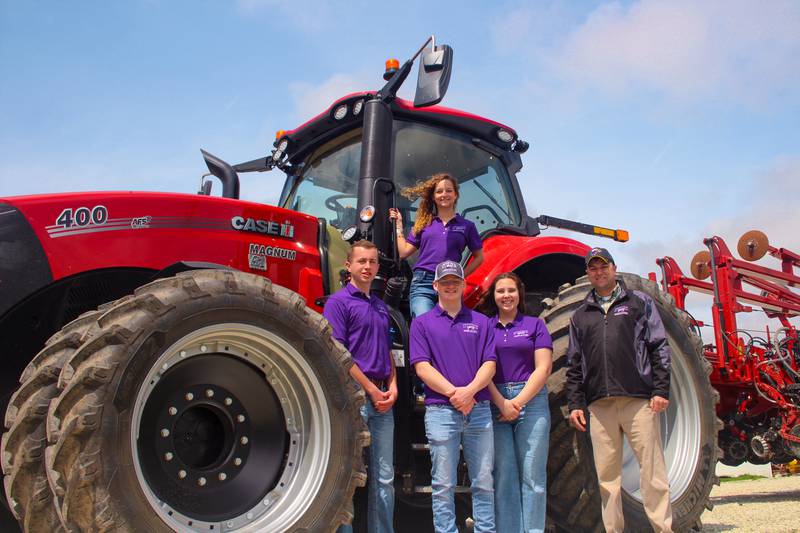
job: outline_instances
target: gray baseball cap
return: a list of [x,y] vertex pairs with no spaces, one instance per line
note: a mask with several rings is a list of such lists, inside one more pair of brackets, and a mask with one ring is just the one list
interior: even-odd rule
[[464,279],[464,272],[462,266],[458,262],[447,260],[446,261],[439,263],[436,268],[434,281],[437,281],[446,276],[451,275]]

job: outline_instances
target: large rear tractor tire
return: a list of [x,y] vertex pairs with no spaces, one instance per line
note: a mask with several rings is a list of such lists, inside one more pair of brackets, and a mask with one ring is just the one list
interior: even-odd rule
[[236,271],[202,270],[185,272],[144,286],[94,316],[90,335],[67,356],[57,381],[58,397],[50,402],[46,428],[48,444],[43,462],[58,521],[66,531],[179,532],[331,531],[351,519],[353,490],[366,480],[361,452],[370,439],[359,413],[365,397],[347,373],[352,362],[346,350],[331,338],[330,326],[296,294],[260,277]]
[[[632,274],[618,274],[630,290],[643,292],[653,298],[664,323],[673,354],[669,408],[661,418],[661,428],[670,487],[673,516],[673,529],[677,531],[700,530],[700,516],[706,508],[710,509],[709,494],[717,480],[715,468],[720,452],[716,442],[721,423],[716,417],[715,408],[719,398],[709,381],[710,366],[703,356],[701,339],[691,331],[687,315],[677,309],[671,297],[658,290],[656,284]],[[563,285],[556,300],[547,302],[548,309],[542,314],[554,341],[554,367],[548,382],[551,410],[550,456],[548,462],[548,521],[559,531],[603,531],[600,497],[588,433],[579,433],[569,426],[565,386],[567,365],[566,356],[570,318],[592,288],[585,276],[572,285]],[[651,531],[641,500],[638,462],[626,442],[623,458],[622,484],[626,531]]]
[[5,490],[13,514],[25,531],[64,531],[60,523],[48,484],[44,462],[45,449],[47,445],[45,422],[50,403],[58,394],[58,378],[65,362],[87,338],[88,332],[96,322],[101,311],[89,311],[67,325],[49,339],[44,347],[26,367],[20,379],[20,387],[12,396],[5,414],[5,426],[7,430],[3,435],[0,447]]

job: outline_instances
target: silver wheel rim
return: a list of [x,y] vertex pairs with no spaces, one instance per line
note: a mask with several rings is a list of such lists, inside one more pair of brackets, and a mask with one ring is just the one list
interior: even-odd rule
[[[673,502],[682,495],[690,485],[698,466],[698,459],[701,455],[702,442],[700,429],[701,419],[700,407],[697,402],[698,394],[686,357],[676,346],[673,338],[669,337],[669,343],[672,349],[670,401],[667,411],[659,416],[663,449],[670,489],[670,497]],[[625,437],[623,451],[622,487],[632,497],[641,503],[640,477],[639,464]]]
[[[318,493],[327,470],[331,446],[330,415],[322,384],[302,354],[280,337],[268,331],[251,325],[238,323],[225,323],[206,327],[188,334],[166,349],[153,366],[139,390],[133,410],[131,441],[132,457],[139,485],[156,514],[170,527],[176,531],[197,531],[278,532],[288,530],[306,512]],[[275,488],[250,510],[220,522],[199,521],[181,514],[156,497],[145,481],[137,451],[138,430],[144,406],[160,377],[173,366],[191,357],[213,353],[223,354],[242,359],[257,368],[265,375],[265,386],[271,386],[279,398],[290,440],[286,465]]]

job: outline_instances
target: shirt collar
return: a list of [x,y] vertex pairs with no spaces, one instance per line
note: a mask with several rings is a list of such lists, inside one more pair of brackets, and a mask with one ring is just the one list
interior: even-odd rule
[[[453,217],[449,222],[448,220],[448,224],[453,222],[456,221],[460,222],[463,217],[460,214],[456,212]],[[446,225],[439,216],[438,214],[433,217],[434,220],[438,220],[440,222],[444,225]]]
[[365,298],[369,300],[372,295],[366,294],[359,289],[352,283],[348,282],[345,288],[349,295],[354,296],[360,296]]
[[[513,319],[509,323],[510,326],[516,326],[520,325],[523,319],[523,314],[518,311]],[[499,319],[499,313],[492,318],[495,322],[495,327],[510,327],[508,326],[503,326]]]
[[595,299],[596,303],[600,304],[604,303],[613,302],[619,298],[622,292],[619,282],[617,282],[615,286],[610,295],[606,297],[601,297],[593,288],[593,292]]
[[[463,316],[468,315],[471,310],[462,303],[462,305],[460,310],[457,314],[453,319]],[[449,318],[450,316],[447,311],[442,308],[440,304],[437,303],[435,308],[437,311],[437,316],[441,317],[442,316],[446,316]]]

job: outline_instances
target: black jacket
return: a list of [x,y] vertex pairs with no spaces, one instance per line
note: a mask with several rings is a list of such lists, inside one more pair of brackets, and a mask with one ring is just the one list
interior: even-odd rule
[[567,381],[567,391],[570,410],[585,408],[594,401],[609,396],[621,396],[647,398],[659,396],[669,399],[671,351],[666,339],[665,329],[655,304],[650,296],[641,292],[628,290],[624,283],[619,281],[621,292],[606,314],[595,298],[595,292],[591,291],[571,319],[569,337]]

